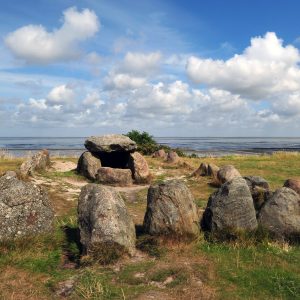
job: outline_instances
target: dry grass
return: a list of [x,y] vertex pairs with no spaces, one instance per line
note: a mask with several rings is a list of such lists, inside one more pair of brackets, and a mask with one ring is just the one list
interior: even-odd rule
[[[72,172],[48,172],[38,177],[48,183],[44,186],[50,191],[50,198],[57,214],[56,231],[51,237],[22,245],[16,245],[9,248],[1,247],[0,265],[1,269],[0,280],[0,298],[7,299],[51,299],[55,298],[53,289],[57,283],[74,275],[79,277],[76,288],[70,299],[154,299],[236,299],[296,299],[299,295],[300,246],[277,243],[257,243],[249,239],[241,242],[216,244],[206,241],[201,234],[199,240],[189,243],[180,243],[171,240],[154,242],[141,235],[137,240],[144,252],[138,252],[137,256],[121,260],[114,265],[102,266],[95,264],[78,269],[64,270],[62,265],[64,250],[79,257],[79,251],[74,240],[67,240],[61,228],[77,228],[76,205],[77,207],[76,195],[69,192],[72,184],[67,184],[65,180],[75,177]],[[203,162],[211,162],[219,166],[232,164],[244,175],[260,175],[270,182],[272,189],[280,187],[287,178],[300,178],[300,153],[279,152],[273,155],[212,157],[206,158],[182,158],[179,164],[170,164],[158,159],[146,157],[154,176],[153,181],[158,182],[166,179],[177,178],[184,180],[191,190],[199,208],[199,216],[205,207],[209,196],[215,190],[209,177],[190,177],[191,173]],[[147,188],[129,194],[123,193],[123,197],[136,225],[142,224],[146,206]],[[0,159],[0,172],[18,168],[23,159]],[[76,162],[77,158],[59,158],[60,161]],[[73,185],[73,189],[79,188]]]

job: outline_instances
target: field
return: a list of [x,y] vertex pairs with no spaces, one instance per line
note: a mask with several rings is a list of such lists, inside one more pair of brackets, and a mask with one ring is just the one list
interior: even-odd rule
[[[64,299],[59,294],[66,281],[73,281],[75,289],[67,299],[229,299],[300,299],[300,245],[281,244],[272,241],[263,236],[248,236],[235,241],[221,243],[206,240],[202,233],[198,240],[190,243],[180,243],[176,241],[157,240],[141,234],[137,231],[137,254],[133,257],[128,257],[108,265],[102,266],[94,262],[88,257],[81,257],[76,215],[77,199],[80,189],[87,181],[72,169],[76,162],[76,158],[53,158],[54,164],[52,169],[36,177],[35,182],[47,188],[56,213],[55,230],[52,234],[13,242],[0,244],[0,299]],[[229,156],[218,158],[182,158],[181,163],[172,166],[158,159],[147,157],[155,182],[173,178],[182,178],[192,191],[201,216],[209,196],[215,189],[211,184],[211,179],[207,177],[190,177],[191,172],[196,169],[202,161],[214,163],[219,166],[232,163],[243,175],[258,175],[268,180],[273,190],[282,186],[287,178],[300,178],[300,154],[280,152],[273,155],[247,156]],[[119,189],[138,230],[142,224],[146,206],[147,186]],[[7,170],[16,170],[23,161],[19,159],[1,157],[0,162],[0,174]]]

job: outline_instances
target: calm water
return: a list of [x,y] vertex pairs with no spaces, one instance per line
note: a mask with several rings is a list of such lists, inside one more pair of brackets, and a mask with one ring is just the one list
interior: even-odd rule
[[[264,137],[258,138],[241,137],[237,138],[199,137],[189,138],[177,137],[158,137],[160,138],[155,138],[158,143],[170,146],[174,148],[178,147],[190,153],[195,151],[199,156],[208,155],[220,155],[236,153],[248,154],[255,153],[270,153],[281,150],[288,151],[300,151],[300,138],[268,138]],[[6,149],[13,154],[17,156],[23,155],[27,152],[42,149],[49,149],[52,154],[69,155],[79,155],[84,149],[85,137],[66,137],[62,138],[44,137],[35,138],[29,137],[24,138],[8,137],[0,137],[0,148]]]

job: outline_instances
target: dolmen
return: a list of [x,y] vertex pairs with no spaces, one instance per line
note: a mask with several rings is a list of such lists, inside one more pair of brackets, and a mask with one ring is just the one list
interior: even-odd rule
[[97,136],[92,136],[86,139],[84,146],[88,150],[80,156],[77,167],[77,172],[92,181],[97,183],[124,186],[128,186],[134,183],[149,183],[151,176],[147,162],[143,156],[140,153],[136,152],[137,147],[136,143],[126,136],[117,134],[109,134],[111,135]]

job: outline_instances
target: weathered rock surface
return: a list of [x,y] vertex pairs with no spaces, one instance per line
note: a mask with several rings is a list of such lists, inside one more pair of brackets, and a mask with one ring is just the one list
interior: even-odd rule
[[203,215],[202,224],[203,229],[216,233],[226,231],[224,232],[239,230],[253,230],[257,228],[257,224],[256,215],[250,191],[246,181],[241,177],[236,177],[222,185],[219,190],[212,194],[209,199],[206,210]]
[[170,151],[167,155],[166,161],[169,163],[175,163],[179,162],[179,158],[178,154],[174,151]]
[[231,180],[234,178],[239,177],[241,177],[240,173],[238,171],[234,166],[230,165],[225,165],[227,166],[222,166],[219,170],[217,174],[217,178],[220,184],[222,184]]
[[294,190],[295,191],[300,195],[300,180],[294,179],[289,179],[285,181],[284,186],[285,187],[287,187]]
[[96,175],[98,171],[101,166],[101,162],[100,159],[94,156],[93,156],[91,152],[85,151],[80,157],[78,161],[77,170],[78,173],[82,175],[91,180],[95,180],[96,179]]
[[92,136],[88,138],[85,142],[85,145],[86,149],[93,153],[102,152],[132,152],[137,149],[137,147],[136,143],[126,136],[118,134],[109,134],[111,135],[97,136]]
[[193,172],[192,175],[193,176],[207,176],[208,174],[208,165],[205,163],[201,163],[198,169]]
[[193,196],[188,188],[182,181],[172,180],[159,184],[150,186],[147,198],[147,208],[144,220],[144,231],[152,235],[166,235],[182,237],[195,237],[199,232],[199,225],[196,205],[195,205]]
[[275,191],[273,195],[265,204],[261,209],[259,215],[258,220],[261,225],[272,233],[276,238],[283,239],[298,239],[300,242],[300,196],[293,190],[289,188],[284,187]]
[[101,256],[102,252],[113,251],[120,255],[124,252],[131,254],[135,253],[135,243],[136,237],[134,224],[130,216],[127,211],[124,201],[119,194],[111,188],[95,184],[89,184],[83,187],[79,197],[78,208],[78,218],[81,240],[87,254],[97,255]]
[[0,240],[11,239],[28,235],[35,235],[39,233],[43,233],[51,230],[54,214],[49,201],[47,193],[41,188],[29,182],[25,182],[18,179],[15,172],[10,171],[5,173],[0,179]]
[[49,152],[46,150],[42,150],[35,154],[30,158],[23,163],[20,167],[20,172],[22,176],[33,176],[35,172],[43,171],[48,167],[50,166],[50,159]]
[[155,151],[152,156],[152,157],[157,158],[162,158],[162,159],[166,158],[167,155],[164,149],[160,149],[156,151]]
[[265,201],[266,201],[271,197],[272,193],[269,189],[269,183],[263,178],[259,176],[246,176],[248,177],[244,177],[249,187],[253,200],[253,201],[256,211],[259,211]]
[[216,182],[217,180],[217,174],[220,168],[214,164],[213,163],[209,163],[207,169],[207,175],[212,177]]
[[100,167],[98,170],[96,177],[96,180],[98,183],[115,185],[126,186],[133,184],[132,173],[130,169],[122,169],[106,167]]
[[146,183],[150,181],[151,177],[149,168],[148,164],[146,160],[140,153],[136,152],[132,153],[131,152],[129,159],[128,166],[132,173],[134,179],[136,183]]
[[269,183],[263,178],[259,176],[247,176],[243,178],[246,180],[246,181],[250,189],[252,188],[259,187],[263,188],[267,190],[269,190]]

